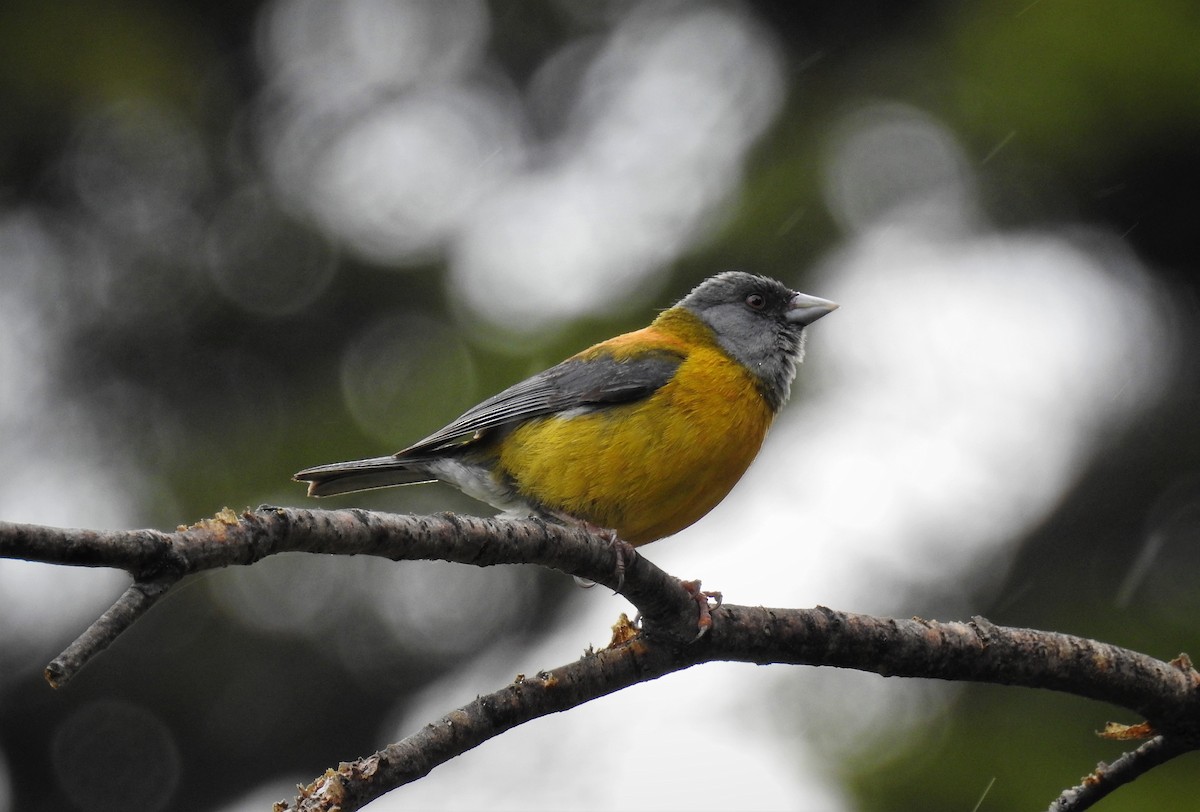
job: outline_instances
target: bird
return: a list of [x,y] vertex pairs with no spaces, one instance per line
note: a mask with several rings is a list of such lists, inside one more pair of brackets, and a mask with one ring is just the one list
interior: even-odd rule
[[488,398],[427,437],[391,455],[315,466],[296,473],[293,479],[308,483],[308,495],[317,497],[441,480],[511,516],[535,516],[609,533],[632,548],[673,535],[706,515],[728,494],[754,460],[776,415],[786,403],[804,350],[804,328],[839,307],[835,302],[796,292],[773,278],[736,270],[710,276],[644,328],[600,342]]

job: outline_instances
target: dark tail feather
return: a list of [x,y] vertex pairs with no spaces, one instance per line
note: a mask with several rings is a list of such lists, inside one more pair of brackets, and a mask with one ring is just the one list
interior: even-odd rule
[[434,481],[433,477],[425,470],[413,470],[412,461],[402,461],[393,456],[375,458],[322,465],[307,469],[295,474],[293,480],[309,482],[308,495],[320,497],[378,488]]

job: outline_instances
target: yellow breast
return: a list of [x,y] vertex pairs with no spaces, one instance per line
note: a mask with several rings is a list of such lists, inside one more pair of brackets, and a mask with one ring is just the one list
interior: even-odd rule
[[618,358],[653,349],[679,352],[684,358],[674,377],[647,399],[592,412],[535,419],[516,429],[499,447],[498,473],[512,482],[521,496],[532,503],[616,531],[620,538],[637,546],[677,532],[701,518],[728,494],[755,457],[774,416],[751,373],[720,350],[709,328],[686,311],[666,311],[652,326],[591,348],[587,353],[609,353]]

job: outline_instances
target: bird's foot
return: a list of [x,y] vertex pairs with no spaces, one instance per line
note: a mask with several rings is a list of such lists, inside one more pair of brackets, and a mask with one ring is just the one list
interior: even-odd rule
[[693,642],[700,640],[712,627],[712,612],[721,606],[723,599],[722,593],[718,591],[706,592],[701,590],[701,584],[700,580],[687,581],[681,580],[680,584],[697,603],[699,615],[697,623],[698,632]]
[[613,549],[615,559],[614,568],[614,574],[616,581],[615,593],[619,593],[623,587],[626,569],[637,557],[636,549],[630,544],[619,538],[614,530],[603,530],[600,534],[606,537]]
[[[615,592],[619,593],[624,584],[625,569],[638,557],[634,546],[620,539],[615,530],[600,527],[591,523],[580,521],[571,517],[565,517],[572,523],[579,525],[589,532],[606,540],[612,548],[615,560],[613,574],[616,583]],[[595,586],[595,582],[578,576],[573,576],[577,585],[583,588],[590,588]]]

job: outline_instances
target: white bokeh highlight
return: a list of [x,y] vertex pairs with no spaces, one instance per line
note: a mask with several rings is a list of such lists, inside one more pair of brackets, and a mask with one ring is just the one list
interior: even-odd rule
[[275,191],[289,210],[309,219],[349,252],[381,264],[406,266],[437,259],[480,197],[508,175],[525,159],[520,105],[501,74],[483,69],[484,48],[490,28],[487,6],[478,0],[373,0],[335,4],[306,1],[273,3],[265,9],[260,26],[259,56],[271,83],[257,105],[255,129]]
[[380,262],[409,263],[437,259],[485,193],[503,181],[521,159],[522,137],[513,106],[491,88],[458,86],[410,94],[374,109],[333,144],[314,169],[314,191],[311,206],[319,223],[363,255]]
[[[52,233],[37,217],[0,212],[0,276],[6,281],[0,301],[0,466],[11,473],[0,493],[0,515],[5,521],[100,528],[126,526],[133,511],[140,479],[128,460],[112,458],[97,440],[104,432],[91,412],[65,401],[55,389],[61,337],[45,314],[47,286],[55,284],[56,272],[68,262]],[[83,630],[129,581],[124,574],[108,570],[77,569],[5,559],[0,562],[0,666],[0,680],[23,678],[44,665],[64,637]]]
[[469,70],[482,59],[489,29],[488,9],[483,0],[359,0],[349,3],[328,3],[321,0],[278,0],[265,8],[258,30],[259,60],[291,96],[317,107],[330,108],[339,103],[377,97],[425,82],[452,79]]
[[[553,158],[495,191],[465,225],[452,252],[450,286],[463,294],[468,308],[512,332],[538,332],[586,314],[611,312],[637,293],[652,292],[654,275],[690,247],[706,227],[712,225],[739,186],[744,155],[778,111],[783,95],[781,68],[773,44],[751,19],[724,6],[664,7],[653,3],[628,15],[588,61],[576,58],[569,61],[582,74],[558,79],[573,85],[576,101],[568,111],[565,132],[547,148]],[[555,81],[539,85],[545,93],[554,94]]]
[[523,96],[499,69],[485,60],[482,46],[490,24],[482,3],[372,0],[361,4],[273,3],[263,17],[260,59],[272,82],[255,109],[255,131],[276,193],[287,210],[309,219],[348,253],[398,269],[433,262],[449,262],[448,284],[469,317],[520,336],[540,336],[578,316],[612,312],[635,297],[651,294],[664,269],[718,223],[738,192],[745,155],[779,111],[785,91],[780,59],[770,35],[751,17],[731,5],[647,3],[613,9],[607,31],[570,38],[538,71]]

